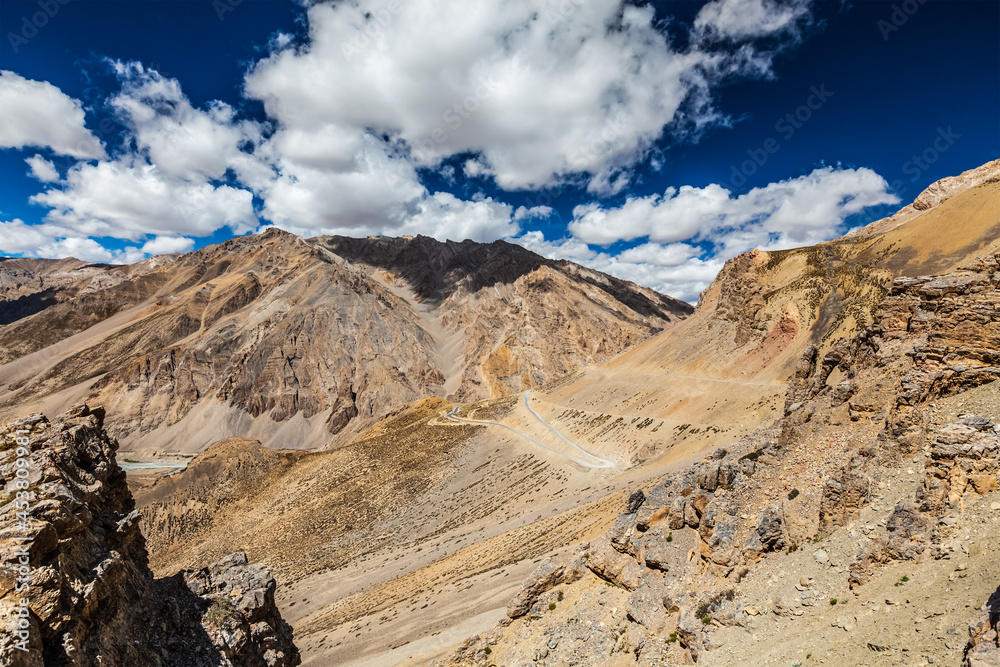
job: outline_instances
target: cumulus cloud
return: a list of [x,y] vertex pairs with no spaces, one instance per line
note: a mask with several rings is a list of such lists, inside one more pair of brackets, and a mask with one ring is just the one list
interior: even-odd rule
[[606,208],[593,204],[577,206],[569,229],[573,235],[587,242],[602,245],[643,238],[658,242],[678,241],[691,238],[712,240],[724,253],[735,254],[753,247],[782,248],[827,240],[841,229],[846,218],[872,206],[899,203],[899,198],[889,193],[888,182],[868,168],[850,169],[823,167],[803,176],[769,184],[735,197],[721,185],[711,184],[703,188],[688,186],[668,188],[663,195],[629,198],[620,207]]
[[[194,109],[181,91],[179,84],[135,63],[113,63],[123,88],[108,102],[127,131],[127,140],[136,150],[121,150],[113,157],[78,162],[69,168],[62,180],[52,163],[37,155],[27,160],[35,177],[51,186],[29,200],[51,209],[35,232],[51,239],[44,245],[60,257],[75,253],[78,258],[96,261],[135,261],[151,253],[172,252],[191,249],[193,241],[183,236],[207,236],[224,227],[239,235],[259,227],[251,190],[225,183],[230,168],[251,180],[267,168],[243,148],[260,139],[257,125],[236,119],[232,109],[217,102],[205,110]],[[156,236],[141,248],[131,246],[125,251],[108,251],[91,237],[109,237],[143,243],[149,236]],[[5,241],[3,250],[14,252]]]
[[[898,198],[888,192],[886,180],[869,169],[845,169],[824,167],[804,176],[770,184],[735,197],[722,186],[668,188],[664,194],[628,199],[620,206],[606,209],[595,203],[576,207],[569,229],[572,236],[551,242],[539,232],[528,232],[514,240],[548,257],[568,259],[692,302],[711,281],[727,259],[752,248],[779,249],[807,245],[829,240],[843,233],[846,219],[872,206],[900,203]],[[590,247],[646,239],[641,243],[614,255]]]
[[18,219],[8,222],[0,222],[0,250],[8,254],[43,258],[63,258],[72,257],[86,261],[101,263],[130,263],[142,259],[145,255],[137,247],[127,247],[123,250],[109,250],[93,239],[81,236],[74,231],[47,224],[29,225]]
[[223,179],[230,168],[246,181],[253,182],[268,175],[252,155],[252,149],[261,140],[261,128],[257,123],[237,119],[235,110],[219,101],[211,102],[205,110],[195,109],[184,94],[178,81],[162,77],[159,73],[134,62],[114,62],[113,66],[122,83],[122,90],[109,101],[122,122],[130,131],[140,152],[166,177],[189,181],[205,181]]
[[47,148],[56,153],[80,159],[101,158],[105,153],[102,144],[85,126],[85,116],[81,103],[65,94],[57,87],[47,82],[26,79],[11,71],[0,71],[0,117],[3,121],[0,125],[0,148],[12,148],[19,149],[28,147]]
[[141,250],[144,255],[156,255],[186,252],[190,251],[194,245],[194,240],[190,238],[169,236],[157,236],[143,244]]
[[[477,156],[465,164],[465,175],[490,177],[506,190],[545,187],[586,176],[593,194],[618,193],[629,181],[628,169],[645,156],[667,126],[682,116],[696,126],[719,119],[707,97],[714,77],[740,73],[758,75],[770,65],[765,57],[675,48],[657,24],[652,6],[623,5],[619,0],[511,1],[418,0],[392,4],[379,0],[353,0],[349,2],[313,4],[308,10],[309,40],[306,46],[285,43],[247,74],[246,95],[259,100],[284,131],[308,142],[329,142],[337,170],[353,158],[358,135],[371,131],[390,139],[416,166],[438,166],[447,157],[469,153]],[[782,23],[784,11],[771,3],[760,4],[758,21]]]
[[710,284],[724,264],[724,258],[701,258],[701,249],[685,244],[644,244],[615,256],[607,252],[593,250],[587,243],[572,237],[551,241],[546,240],[541,231],[531,231],[510,240],[551,259],[566,259],[644,286],[689,302],[697,301],[699,293]]
[[554,213],[554,209],[548,206],[534,206],[529,208],[521,205],[515,212],[514,217],[515,221],[549,218]]
[[166,178],[158,168],[135,157],[125,157],[117,160],[78,164],[70,169],[60,186],[31,197],[31,202],[52,208],[46,217],[46,221],[74,229],[83,236],[110,237],[138,241],[151,234],[207,236],[226,225],[237,235],[255,229],[258,225],[251,192],[226,185],[216,186],[206,182],[190,182]]
[[30,168],[29,174],[34,178],[42,182],[48,183],[58,181],[60,177],[59,173],[54,164],[40,155],[37,154],[25,160]]

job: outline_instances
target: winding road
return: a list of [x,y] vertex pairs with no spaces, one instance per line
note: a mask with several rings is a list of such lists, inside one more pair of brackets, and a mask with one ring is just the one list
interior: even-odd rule
[[614,464],[610,461],[599,457],[585,450],[564,436],[544,420],[531,407],[529,401],[531,390],[527,390],[524,394],[524,403],[529,413],[547,429],[581,453],[597,462],[597,463],[590,462],[573,455],[558,450],[548,446],[528,435],[502,423],[491,421],[466,419],[455,416],[461,406],[456,406],[447,417],[454,421],[473,424],[497,426],[506,429],[544,449],[567,458],[585,467],[592,468],[613,468]]

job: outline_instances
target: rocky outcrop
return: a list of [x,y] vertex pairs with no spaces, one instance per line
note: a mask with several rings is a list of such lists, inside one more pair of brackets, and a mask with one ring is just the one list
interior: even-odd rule
[[969,634],[970,638],[965,648],[963,667],[1000,667],[1000,629],[998,625],[1000,621],[1000,589],[997,589],[982,606],[979,614],[969,622]]
[[993,422],[986,418],[969,415],[958,422],[940,428],[931,449],[931,455],[926,462],[923,483],[913,494],[897,504],[887,522],[885,535],[872,542],[850,565],[850,582],[853,588],[866,583],[876,566],[899,560],[913,560],[929,549],[939,558],[947,555],[947,547],[943,546],[968,495],[983,495],[997,489],[998,457],[1000,453],[1000,443]]
[[200,571],[154,581],[134,505],[122,470],[115,461],[116,444],[103,428],[104,409],[77,405],[51,422],[38,413],[0,427],[0,493],[0,604],[12,611],[13,632],[0,635],[0,663],[13,666],[65,665],[182,666],[204,664],[262,667],[292,667],[300,662],[288,625],[281,619],[274,602],[275,582],[265,566],[248,564],[245,554],[236,554]]
[[521,589],[509,603],[507,609],[507,616],[512,619],[521,617],[531,611],[541,595],[561,584],[568,584],[580,579],[585,575],[587,562],[586,553],[589,546],[583,548],[580,555],[570,560],[563,562],[556,562],[551,559],[545,559],[539,566],[524,582]]

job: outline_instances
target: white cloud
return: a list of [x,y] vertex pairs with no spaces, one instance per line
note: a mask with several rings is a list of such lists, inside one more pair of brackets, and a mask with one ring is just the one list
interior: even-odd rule
[[[668,188],[664,194],[626,200],[619,208],[603,208],[596,204],[578,206],[569,227],[572,237],[548,242],[540,231],[528,232],[513,240],[547,257],[568,259],[688,301],[695,301],[702,290],[708,286],[727,259],[752,248],[777,249],[808,245],[832,239],[842,233],[846,218],[871,206],[899,203],[898,197],[889,194],[887,181],[869,169],[845,169],[824,167],[804,176],[770,184],[736,197],[720,186]],[[602,245],[644,238],[649,241],[616,254],[593,250],[589,244]],[[684,241],[699,241],[710,249],[705,249]]]
[[26,79],[10,71],[0,71],[0,141],[0,148],[12,148],[19,149],[27,147],[48,148],[56,153],[80,159],[104,157],[104,149],[100,142],[85,126],[85,116],[80,102],[68,96],[55,86],[47,82]]
[[436,193],[417,204],[417,212],[407,218],[406,222],[399,230],[405,234],[424,234],[442,240],[461,240],[470,239],[475,241],[486,242],[517,234],[519,230],[517,223],[511,221],[512,207],[489,198],[473,201],[461,200],[448,193]]
[[714,0],[703,6],[695,20],[696,31],[708,37],[722,37],[739,40],[755,38],[786,31],[794,31],[800,22],[809,17],[810,9],[810,0]]
[[[123,151],[117,156],[93,162],[79,162],[68,170],[65,177],[29,201],[51,208],[45,219],[47,224],[63,230],[66,238],[111,237],[139,242],[151,235],[172,239],[184,236],[207,236],[226,226],[238,235],[259,227],[251,191],[222,182],[230,168],[251,180],[273,172],[240,147],[260,139],[257,125],[236,120],[232,109],[220,103],[210,104],[207,112],[192,107],[175,80],[166,79],[136,63],[112,63],[122,82],[122,90],[109,101],[138,151]],[[28,160],[39,180],[50,180],[55,168],[37,156]],[[92,256],[101,252],[89,245],[82,249]],[[136,248],[127,256],[141,258],[144,254]],[[121,253],[111,255],[116,261],[126,256]],[[154,239],[152,248],[161,248]]]
[[109,101],[125,126],[129,128],[139,149],[163,175],[177,179],[200,182],[223,178],[230,167],[248,182],[253,182],[262,172],[260,165],[243,147],[252,148],[261,139],[260,128],[255,122],[237,120],[234,110],[226,104],[217,101],[209,104],[207,110],[199,110],[192,106],[176,80],[164,78],[157,72],[134,62],[114,62],[114,67],[122,83],[122,90]]
[[157,236],[148,241],[142,246],[141,251],[144,255],[155,255],[186,252],[190,251],[194,245],[194,240],[186,237],[162,236]]
[[628,199],[621,207],[605,208],[592,204],[576,207],[569,231],[585,242],[603,245],[642,238],[658,242],[673,242],[692,238],[709,240],[719,245],[723,252],[734,255],[754,247],[782,248],[819,242],[836,236],[846,218],[871,206],[898,203],[899,199],[888,192],[888,182],[868,168],[848,169],[824,167],[800,177],[770,184],[736,197],[716,183],[700,188],[688,186],[667,189],[664,194]]
[[[592,194],[618,193],[629,182],[629,168],[642,159],[671,122],[682,119],[696,126],[720,119],[709,103],[710,78],[738,73],[758,75],[770,65],[766,57],[675,50],[657,25],[651,6],[623,5],[619,0],[508,1],[422,0],[391,4],[378,0],[354,0],[350,2],[314,4],[308,9],[309,45],[278,47],[246,76],[246,94],[264,102],[267,113],[278,121],[281,133],[295,134],[308,145],[330,141],[325,158],[341,171],[357,151],[358,136],[369,131],[389,137],[418,166],[436,166],[446,157],[468,153],[478,156],[464,165],[467,176],[492,176],[503,189],[539,188],[589,175]],[[761,7],[764,17],[776,9],[770,4]]]
[[[416,200],[413,209],[405,217],[401,217],[388,233],[392,235],[426,235],[441,241],[470,239],[482,243],[518,234],[520,227],[512,218],[512,206],[487,198],[471,201],[460,199],[449,193],[439,192]],[[387,233],[384,226],[377,225],[345,228],[333,226],[321,226],[315,227],[286,223],[277,226],[286,231],[307,238],[324,235],[339,235],[362,236]]]
[[703,259],[699,255],[700,249],[684,244],[645,244],[615,256],[605,252],[594,251],[583,241],[573,238],[566,238],[555,241],[547,241],[541,231],[530,231],[516,238],[507,239],[551,259],[566,259],[644,286],[689,302],[697,301],[699,293],[710,284],[724,264],[724,258]]
[[555,210],[548,206],[535,206],[528,208],[524,206],[520,206],[515,212],[514,217],[515,221],[546,218],[551,216]]
[[589,243],[609,244],[617,241],[648,237],[656,241],[678,241],[693,237],[710,225],[725,213],[730,204],[730,193],[716,183],[702,188],[684,186],[680,188],[669,187],[663,195],[653,195],[645,197],[629,197],[620,208],[604,208],[595,203],[576,207],[573,212],[574,219],[569,226],[570,232]]
[[136,247],[127,247],[123,250],[109,250],[93,239],[78,235],[71,231],[49,224],[29,225],[20,220],[16,219],[10,222],[0,222],[0,251],[6,254],[45,258],[60,258],[73,257],[85,261],[103,263],[131,263],[139,260],[146,256]]
[[42,182],[48,183],[58,181],[60,177],[59,173],[54,164],[37,154],[25,160],[30,168],[30,175],[34,178]]
[[254,230],[258,225],[250,192],[225,185],[216,186],[205,182],[190,182],[168,178],[156,167],[137,157],[126,157],[117,160],[78,164],[70,169],[58,188],[53,188],[32,197],[30,201],[52,208],[45,218],[48,222],[75,230],[80,235],[101,237],[106,236],[137,241],[150,234],[206,236],[226,225],[236,234]]
[[[411,212],[427,193],[411,164],[393,154],[384,142],[369,134],[346,137],[334,131],[318,133],[310,137],[295,131],[278,131],[257,153],[261,158],[273,161],[278,176],[257,186],[264,201],[263,216],[283,228],[299,226],[341,234],[393,233],[399,229],[407,212]],[[338,151],[333,145],[342,144],[343,148]]]

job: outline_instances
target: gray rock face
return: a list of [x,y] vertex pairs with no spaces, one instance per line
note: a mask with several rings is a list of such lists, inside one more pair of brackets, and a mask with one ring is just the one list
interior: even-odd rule
[[576,581],[583,577],[586,571],[585,560],[585,549],[581,554],[566,562],[558,563],[550,559],[545,559],[539,566],[524,582],[521,589],[508,605],[507,612],[508,617],[512,619],[521,617],[528,613],[540,595],[559,585]]
[[658,632],[662,630],[667,621],[667,611],[665,603],[665,594],[662,588],[654,578],[647,576],[643,584],[636,589],[629,597],[626,610],[628,617],[653,632]]
[[636,489],[630,493],[627,502],[627,513],[635,513],[643,503],[645,500],[645,493],[640,489]]
[[[213,608],[218,609],[221,617],[218,621],[210,614],[206,614],[203,624],[212,640],[234,665],[266,665],[270,667],[284,667],[297,664],[297,651],[290,651],[288,647],[293,647],[291,627],[281,618],[275,603],[276,583],[269,569],[261,564],[250,564],[245,553],[234,553],[202,570],[183,573],[185,583],[192,593],[211,602],[210,613]],[[227,613],[231,607],[238,613]]]
[[598,576],[606,580],[629,590],[635,590],[642,582],[644,567],[631,557],[615,550],[607,537],[602,537],[590,545],[591,549],[587,557],[586,566]]
[[969,624],[969,639],[964,652],[963,667],[1000,667],[1000,635],[998,635],[998,620],[1000,620],[1000,588],[989,597],[980,610],[980,614],[973,618]]
[[776,505],[769,505],[762,513],[758,521],[758,525],[745,546],[750,550],[756,550],[763,552],[778,550],[784,547],[783,517],[780,506]]
[[[28,652],[18,649],[19,635],[0,633],[0,664],[16,667],[37,667],[44,665],[183,667],[210,664],[220,667],[293,667],[301,662],[290,628],[281,618],[274,601],[275,582],[266,566],[248,564],[245,554],[235,554],[203,570],[154,581],[133,500],[115,456],[117,445],[103,429],[104,411],[78,404],[51,423],[42,415],[33,415],[0,427],[0,499],[0,567],[0,606],[15,607],[23,596],[12,584],[27,566],[30,578],[29,617],[25,630]],[[25,565],[14,545],[30,543]],[[29,487],[21,492],[22,479]]]
[[612,528],[608,533],[612,546],[621,553],[634,553],[634,549],[631,543],[635,530],[636,513],[626,513],[619,515]]

